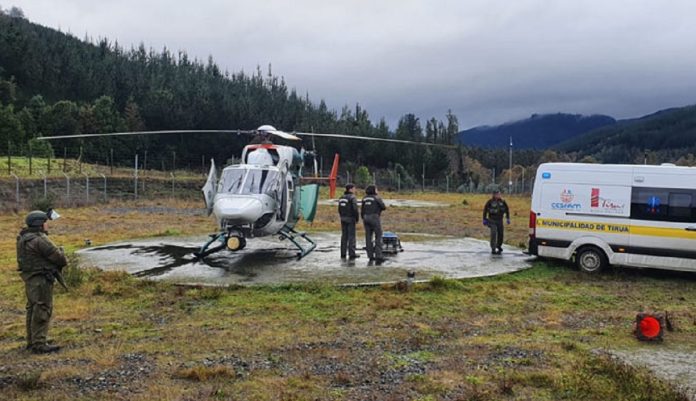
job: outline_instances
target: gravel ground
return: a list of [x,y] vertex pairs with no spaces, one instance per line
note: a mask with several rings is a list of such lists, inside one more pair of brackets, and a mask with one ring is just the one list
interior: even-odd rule
[[691,400],[696,401],[696,351],[688,349],[668,349],[659,344],[652,344],[650,348],[633,351],[621,351],[615,350],[609,351],[610,355],[629,365],[639,367],[644,367],[648,369],[658,377],[673,383]]

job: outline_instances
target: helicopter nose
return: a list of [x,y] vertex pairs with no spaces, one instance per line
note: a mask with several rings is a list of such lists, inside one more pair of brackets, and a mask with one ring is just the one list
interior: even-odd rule
[[259,219],[264,214],[263,205],[260,199],[241,197],[225,197],[216,199],[213,210],[216,217],[221,220],[226,220],[231,223],[240,224],[252,223]]

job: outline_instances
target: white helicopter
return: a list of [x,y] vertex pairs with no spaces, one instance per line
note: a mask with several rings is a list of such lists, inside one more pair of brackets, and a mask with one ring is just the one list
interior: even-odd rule
[[[456,146],[393,139],[335,134],[306,133],[300,132],[286,133],[270,125],[263,125],[254,130],[204,130],[182,131],[149,131],[53,136],[37,138],[44,140],[70,139],[109,136],[151,135],[158,134],[230,133],[255,135],[260,143],[246,145],[243,151],[241,163],[224,167],[218,179],[216,167],[212,159],[207,181],[202,189],[208,214],[214,214],[219,229],[194,255],[199,259],[223,250],[238,251],[245,247],[247,239],[275,235],[291,241],[298,250],[298,258],[304,257],[316,248],[316,243],[304,233],[297,232],[294,228],[301,217],[310,222],[314,219],[319,195],[318,184],[300,185],[305,152],[294,147],[274,144],[269,140],[271,136],[294,141],[301,141],[300,136],[379,141],[451,148]],[[328,178],[313,178],[320,180],[329,180],[331,198],[335,193],[339,157],[337,153]],[[300,239],[307,243],[302,246]],[[314,161],[316,170],[316,155]]]

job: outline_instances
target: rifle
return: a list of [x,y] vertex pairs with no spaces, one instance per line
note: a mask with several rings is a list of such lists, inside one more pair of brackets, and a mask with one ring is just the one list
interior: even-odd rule
[[51,271],[51,275],[52,273],[54,279],[67,291],[69,291],[69,289],[66,284],[64,278],[59,270],[55,269]]

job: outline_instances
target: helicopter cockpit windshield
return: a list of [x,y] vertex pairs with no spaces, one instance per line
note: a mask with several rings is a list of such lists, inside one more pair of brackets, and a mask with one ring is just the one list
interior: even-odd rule
[[280,172],[274,168],[261,168],[255,167],[253,168],[229,168],[224,170],[219,185],[218,192],[222,193],[239,194],[244,195],[265,194],[276,198],[281,185]]

